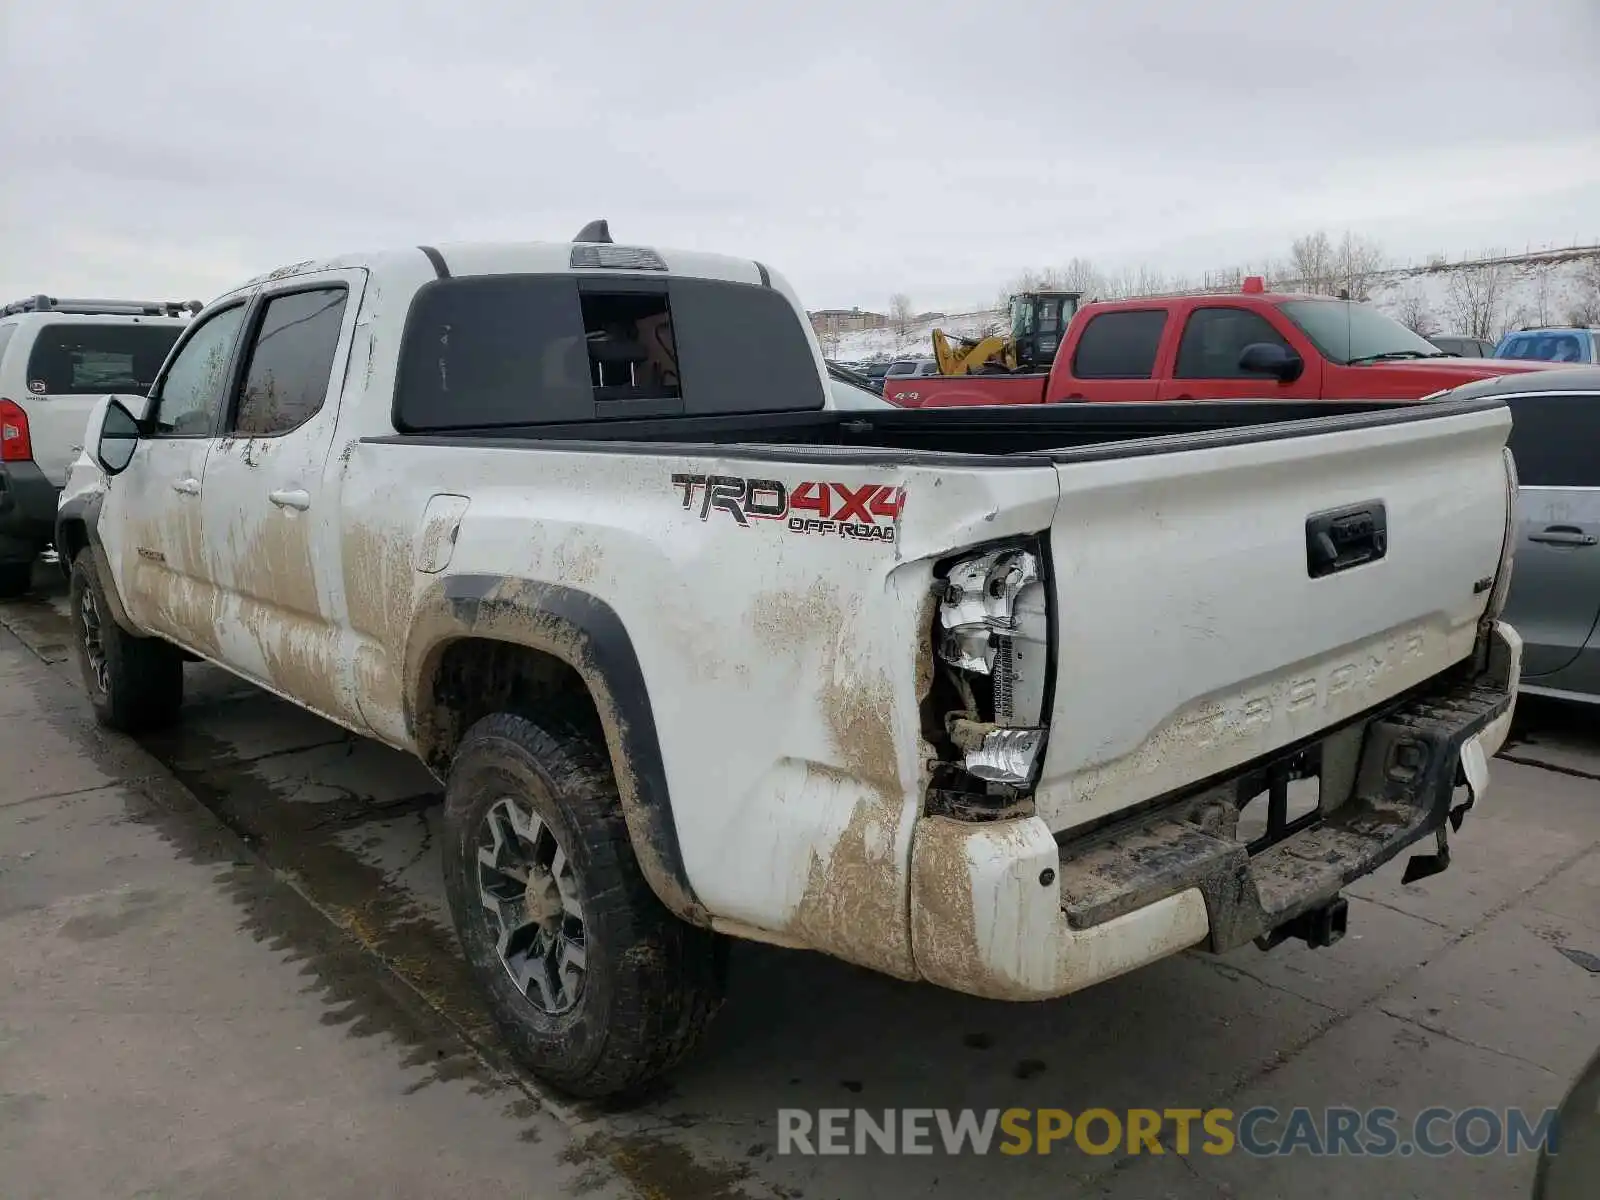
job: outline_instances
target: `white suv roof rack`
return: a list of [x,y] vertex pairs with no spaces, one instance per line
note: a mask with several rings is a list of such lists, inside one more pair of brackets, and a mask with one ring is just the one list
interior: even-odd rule
[[76,315],[178,316],[185,312],[196,315],[204,307],[198,299],[185,302],[121,300],[80,298],[57,298],[40,294],[9,303],[0,308],[0,317],[24,313],[53,312]]

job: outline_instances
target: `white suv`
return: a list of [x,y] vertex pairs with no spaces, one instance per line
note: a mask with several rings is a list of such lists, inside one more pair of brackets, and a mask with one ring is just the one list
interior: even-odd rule
[[15,597],[29,590],[33,561],[52,542],[58,494],[82,445],[88,415],[99,397],[112,393],[145,393],[186,322],[186,316],[202,308],[198,300],[184,303],[52,298],[39,295],[0,307],[0,597]]

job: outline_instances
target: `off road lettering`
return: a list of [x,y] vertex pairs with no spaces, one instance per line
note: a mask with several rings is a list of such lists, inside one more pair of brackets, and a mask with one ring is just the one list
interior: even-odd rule
[[888,484],[873,483],[854,485],[833,481],[806,481],[791,487],[778,480],[715,475],[674,473],[671,478],[684,511],[696,511],[701,521],[709,521],[718,510],[744,529],[755,520],[784,521],[789,532],[893,543],[904,500],[904,489]]

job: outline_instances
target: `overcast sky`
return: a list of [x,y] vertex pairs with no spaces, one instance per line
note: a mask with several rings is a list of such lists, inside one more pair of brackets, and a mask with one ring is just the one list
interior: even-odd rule
[[1355,228],[1403,258],[1600,238],[1600,0],[1118,0],[852,0],[773,5],[734,0],[619,3],[606,0],[286,0],[173,4],[0,0],[0,239],[0,300],[37,292],[210,298],[253,274],[293,260],[358,249],[472,238],[568,240],[588,218],[607,216],[616,239],[756,256],[788,275],[809,306],[881,306],[902,290],[922,309],[986,302],[1021,269],[1085,256],[1110,269],[1142,264],[1191,273],[1282,251],[1297,232]]

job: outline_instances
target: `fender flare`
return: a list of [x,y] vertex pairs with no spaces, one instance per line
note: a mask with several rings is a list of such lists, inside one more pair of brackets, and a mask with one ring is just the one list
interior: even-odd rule
[[421,710],[447,646],[466,637],[505,642],[549,654],[572,668],[587,687],[600,717],[632,847],[648,884],[670,911],[693,924],[709,926],[710,918],[689,884],[673,813],[650,695],[628,632],[615,610],[594,596],[561,585],[496,575],[464,574],[436,581],[418,598],[407,642],[403,693],[407,728],[421,758],[436,771],[432,719]]
[[98,526],[105,493],[99,491],[69,498],[57,511],[54,542],[63,574],[69,578],[75,553],[71,549],[76,539],[70,535],[74,527],[81,525],[84,533],[83,544],[90,552],[100,580],[102,592],[114,622],[130,636],[142,637],[149,636],[130,619],[116,586],[116,578],[111,571],[109,560],[100,538]]

